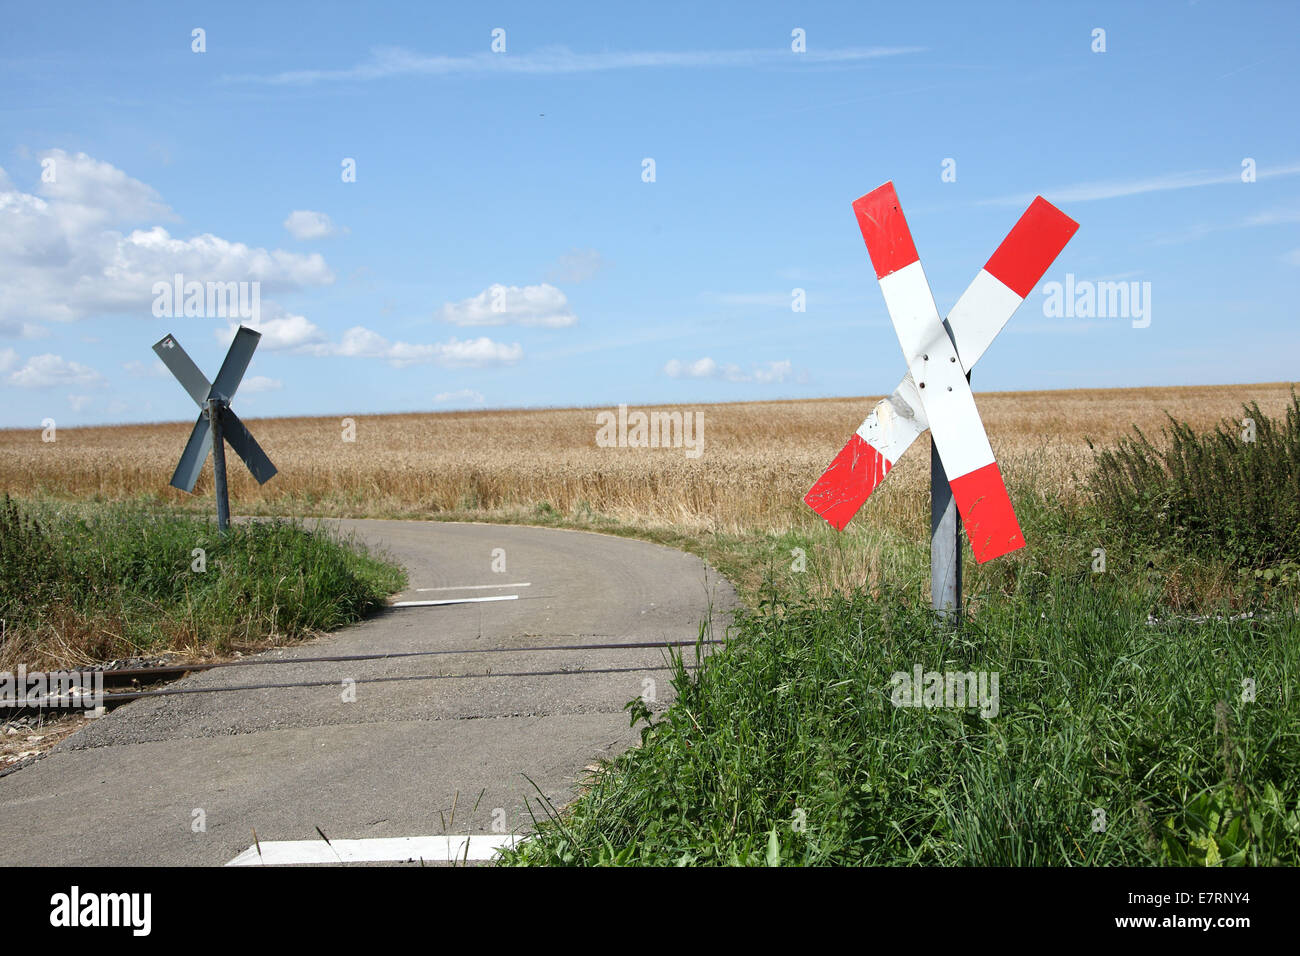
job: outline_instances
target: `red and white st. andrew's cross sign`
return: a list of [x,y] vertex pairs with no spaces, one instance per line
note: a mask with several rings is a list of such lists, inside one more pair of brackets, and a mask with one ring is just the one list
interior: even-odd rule
[[1024,541],[977,409],[966,376],[1076,231],[1079,225],[1040,196],[1035,199],[950,312],[946,323],[940,318],[892,182],[856,200],[853,207],[909,369],[898,389],[878,404],[805,497],[805,502],[838,530],[843,529],[916,437],[929,428],[978,563],[1023,547]]

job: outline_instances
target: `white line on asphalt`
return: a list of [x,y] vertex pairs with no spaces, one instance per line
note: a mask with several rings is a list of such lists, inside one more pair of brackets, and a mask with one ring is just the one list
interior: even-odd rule
[[421,861],[427,862],[488,861],[496,857],[502,848],[513,847],[524,838],[519,836],[490,834],[486,835],[450,835],[390,838],[353,839],[288,841],[263,841],[250,847],[228,862],[225,866],[241,866]]
[[521,582],[523,583],[503,584],[492,584],[457,586],[451,586],[423,588],[412,589],[417,592],[428,592],[454,590],[475,590],[520,587],[526,587],[531,586],[531,582]]
[[518,599],[518,595],[505,595],[503,596],[471,597],[463,598],[415,601],[394,602],[390,607],[435,606],[468,603],[504,601]]

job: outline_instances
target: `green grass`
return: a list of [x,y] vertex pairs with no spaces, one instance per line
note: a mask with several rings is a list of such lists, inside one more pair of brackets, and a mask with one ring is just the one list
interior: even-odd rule
[[1300,554],[1300,398],[1293,391],[1284,419],[1276,421],[1263,414],[1257,404],[1244,406],[1242,420],[1224,422],[1214,430],[1200,434],[1171,418],[1159,446],[1140,433],[1101,453],[1089,485],[1098,513],[1130,543],[1212,551],[1232,561],[1259,566],[1284,561]]
[[[1300,824],[1294,785],[1300,778],[1300,705],[1295,690],[1300,672],[1300,631],[1294,613],[1242,622],[1147,624],[1150,595],[1127,590],[1122,583],[1056,578],[1047,581],[1048,601],[990,601],[978,621],[955,632],[934,624],[926,608],[859,598],[812,602],[771,602],[740,618],[726,651],[693,675],[679,668],[673,683],[679,697],[637,748],[594,776],[587,794],[509,860],[530,863],[755,864],[774,858],[796,864],[968,864],[991,865],[1142,864],[1175,861],[1173,846],[1192,853],[1211,831],[1197,802],[1204,795],[1257,821],[1259,827],[1218,852],[1253,863],[1300,863]],[[974,709],[897,709],[890,701],[891,675],[920,664],[928,671],[999,671],[999,713],[987,721]],[[1242,700],[1243,677],[1255,680],[1256,701]],[[1105,811],[1105,832],[1093,832],[1094,810]]]
[[93,661],[179,649],[219,652],[294,639],[354,622],[405,585],[405,570],[348,538],[285,519],[234,524],[223,536],[206,517],[121,504],[76,506],[15,502],[6,497],[0,503],[0,616],[5,622],[0,664],[31,666]]
[[[958,631],[935,624],[927,605],[928,558],[907,529],[701,535],[631,527],[593,513],[563,515],[548,506],[496,519],[648,538],[702,554],[738,584],[747,605],[728,636],[728,646],[695,671],[676,661],[676,701],[663,715],[628,706],[643,743],[591,776],[584,794],[503,859],[506,864],[878,864],[999,865],[1300,864],[1300,626],[1294,444],[1298,418],[1275,423],[1250,408],[1256,421],[1256,443],[1234,441],[1231,428],[1200,436],[1174,423],[1164,445],[1132,443],[1099,459],[1091,502],[1076,508],[1062,507],[1051,484],[1024,474],[1013,494],[1030,549],[980,567],[967,563],[967,621]],[[56,625],[71,607],[95,620],[98,635],[118,631],[152,647],[205,630],[212,647],[297,626],[288,608],[344,624],[357,605],[325,599],[364,584],[379,595],[402,585],[382,563],[343,550],[309,571],[320,587],[293,576],[312,565],[300,526],[238,527],[225,553],[213,545],[231,579],[202,580],[189,570],[191,549],[216,538],[205,520],[168,517],[172,532],[139,507],[124,506],[101,526],[93,511],[76,517],[45,505],[42,532],[19,520],[0,539],[0,576],[11,606],[46,609],[25,624],[28,634]],[[920,664],[925,671],[997,672],[999,713],[987,719],[974,708],[897,708],[890,700],[891,676]],[[854,567],[863,545],[884,548],[876,579],[859,594],[826,598],[829,566]],[[793,548],[807,553],[807,572],[791,569]],[[1106,550],[1106,571],[1093,571],[1097,549]]]
[[[924,554],[916,549],[895,559],[876,592],[826,598],[785,563],[788,547],[814,546],[814,537],[795,534],[774,541],[767,581],[728,635],[728,647],[692,671],[676,658],[675,702],[659,717],[633,702],[628,709],[642,728],[642,744],[592,774],[578,800],[542,821],[535,836],[504,856],[504,864],[806,865],[1300,865],[1300,625],[1295,577],[1254,578],[1251,560],[1300,561],[1293,537],[1274,550],[1207,548],[1204,542],[1242,536],[1240,517],[1260,505],[1229,482],[1204,512],[1198,534],[1145,540],[1096,502],[1070,510],[1030,486],[1020,488],[1016,507],[1033,549],[968,573],[968,619],[958,630],[935,623],[923,590]],[[998,714],[985,719],[975,707],[900,708],[891,702],[892,674],[922,670],[998,673]],[[1146,473],[1143,493],[1167,503],[1184,489],[1187,475],[1166,466]],[[1286,454],[1256,450],[1250,468],[1285,475]],[[1107,550],[1106,571],[1093,570],[1098,547]],[[1181,431],[1186,443],[1214,440]],[[1274,435],[1285,428],[1257,416]]]

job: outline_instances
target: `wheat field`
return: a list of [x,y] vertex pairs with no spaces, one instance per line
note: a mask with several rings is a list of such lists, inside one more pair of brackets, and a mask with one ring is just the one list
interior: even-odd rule
[[[596,445],[597,413],[608,409],[485,410],[355,417],[355,441],[345,441],[345,423],[339,418],[269,418],[249,422],[250,428],[281,472],[260,488],[233,454],[228,456],[233,512],[385,517],[512,516],[542,510],[580,518],[598,515],[646,528],[669,527],[691,534],[750,531],[781,532],[819,522],[802,503],[802,496],[869,411],[876,397],[666,407],[703,416],[702,455],[689,458],[681,448],[609,448]],[[1241,416],[1241,404],[1254,400],[1270,415],[1287,404],[1292,383],[1254,385],[984,393],[976,397],[1008,485],[1056,498],[1075,494],[1092,458],[1087,439],[1106,444],[1138,427],[1157,434],[1167,412],[1200,428]],[[191,422],[59,429],[54,442],[43,442],[40,429],[0,429],[0,489],[14,495],[86,499],[148,498],[211,508],[211,463],[191,497],[167,485],[191,426]],[[924,436],[902,460],[858,520],[868,526],[926,525],[928,441]]]

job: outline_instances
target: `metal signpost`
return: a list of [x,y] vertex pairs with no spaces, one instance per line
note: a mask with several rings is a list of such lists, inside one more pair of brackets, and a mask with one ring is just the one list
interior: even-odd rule
[[192,491],[210,450],[213,456],[218,529],[225,531],[229,524],[229,507],[224,443],[228,442],[258,482],[263,484],[276,474],[277,470],[229,405],[232,400],[262,335],[254,330],[241,325],[214,382],[210,383],[172,336],[168,335],[153,346],[155,352],[202,410],[170,482],[172,486],[188,493]]
[[1022,547],[1025,543],[969,387],[969,373],[1078,228],[1078,224],[1039,196],[1034,200],[944,320],[939,316],[892,181],[856,200],[853,207],[909,370],[894,393],[880,402],[803,499],[838,531],[845,527],[914,439],[929,427],[931,434],[932,599],[935,610],[948,617],[961,615],[961,530],[963,523],[979,564]]

